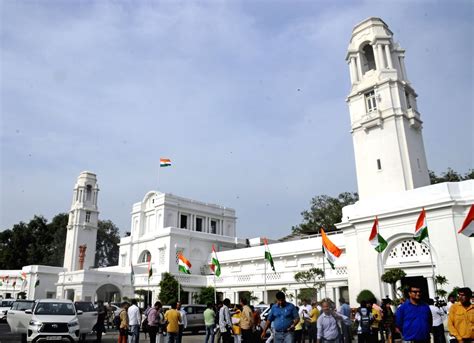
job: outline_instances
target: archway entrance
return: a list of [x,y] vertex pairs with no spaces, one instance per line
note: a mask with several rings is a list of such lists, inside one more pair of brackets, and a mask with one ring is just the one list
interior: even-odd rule
[[119,289],[119,288],[112,284],[105,284],[98,288],[96,292],[96,301],[101,300],[105,302],[120,302],[121,300],[121,293]]

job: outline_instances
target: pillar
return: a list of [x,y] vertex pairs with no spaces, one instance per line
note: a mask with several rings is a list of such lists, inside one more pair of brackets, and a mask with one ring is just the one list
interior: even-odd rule
[[350,72],[351,82],[354,83],[358,81],[357,73],[357,69],[355,59],[355,57],[350,57],[349,68],[350,66]]
[[391,60],[390,46],[391,45],[387,44],[384,46],[385,50],[386,58],[388,67],[389,69],[393,69],[392,58]]
[[432,276],[428,276],[430,277],[427,277],[427,281],[428,287],[429,297],[433,299],[434,299],[436,295],[435,293],[435,289],[434,280]]
[[400,70],[401,68],[402,77],[404,80],[408,80],[406,72],[404,60],[404,56],[399,56]]
[[357,55],[356,61],[357,65],[358,79],[361,80],[363,75],[362,74],[362,67],[361,62],[360,51]]
[[377,69],[382,70],[380,69],[385,69],[385,63],[383,53],[383,48],[382,44],[377,44],[377,55],[379,63],[379,64],[377,67]]

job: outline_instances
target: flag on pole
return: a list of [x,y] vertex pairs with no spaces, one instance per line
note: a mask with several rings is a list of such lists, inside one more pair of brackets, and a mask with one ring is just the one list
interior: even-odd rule
[[210,268],[217,277],[219,277],[221,274],[221,269],[220,264],[218,260],[214,245],[212,245],[212,252],[211,263]]
[[131,268],[131,285],[133,286],[135,278],[135,276],[133,266],[134,265],[130,264]]
[[35,288],[39,286],[40,284],[40,280],[38,277],[37,279],[34,286]]
[[270,251],[268,246],[268,242],[266,238],[264,238],[265,251],[264,258],[269,262],[272,269],[275,272],[274,262]]
[[424,239],[428,237],[428,229],[426,221],[426,216],[425,209],[423,208],[420,214],[416,223],[415,233],[413,238],[419,243],[421,243]]
[[379,226],[378,219],[376,216],[369,239],[369,240],[371,244],[378,253],[380,253],[384,251],[387,246],[387,243],[384,238],[380,235],[379,230]]
[[21,275],[22,282],[23,280],[24,282],[27,278],[27,276],[26,272],[22,272]]
[[181,254],[179,254],[178,259],[178,271],[187,274],[191,274],[190,269],[192,266],[190,262]]
[[332,241],[330,241],[325,232],[323,228],[321,228],[322,246],[323,252],[326,258],[331,266],[332,269],[335,269],[334,265],[336,258],[337,258],[342,254],[342,250],[335,245]]
[[13,288],[17,287],[16,286],[16,280],[15,280],[12,285]]
[[153,273],[151,261],[151,255],[152,254],[148,255],[148,281],[151,278]]
[[9,282],[9,275],[8,275],[4,278],[6,278],[6,283],[8,286]]
[[462,233],[469,237],[473,237],[474,235],[474,204],[472,205],[471,205],[470,209],[463,223],[461,228],[458,232],[458,233]]
[[166,158],[160,158],[160,167],[167,167],[171,166],[171,160]]

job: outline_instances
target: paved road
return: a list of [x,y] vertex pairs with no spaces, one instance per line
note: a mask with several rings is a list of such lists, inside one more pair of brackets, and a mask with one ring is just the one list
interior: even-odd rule
[[[21,340],[19,335],[15,335],[11,333],[8,324],[4,323],[0,323],[0,343],[19,343]],[[203,343],[205,338],[204,334],[193,335],[189,333],[185,333],[183,337],[183,343]],[[107,343],[117,342],[118,338],[117,330],[111,330],[103,337],[102,342]],[[140,342],[145,343],[149,343],[148,336],[145,340],[145,335],[141,332],[140,338]],[[88,343],[93,343],[95,339],[95,335],[90,335],[86,338]]]

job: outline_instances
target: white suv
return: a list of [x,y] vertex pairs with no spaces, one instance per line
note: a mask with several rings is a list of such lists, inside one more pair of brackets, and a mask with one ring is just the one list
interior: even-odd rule
[[79,324],[77,316],[82,314],[82,311],[77,311],[71,300],[46,299],[41,300],[37,300],[33,309],[24,311],[27,314],[32,314],[28,327],[27,336],[27,342],[54,341],[61,341],[78,342],[80,337]]

